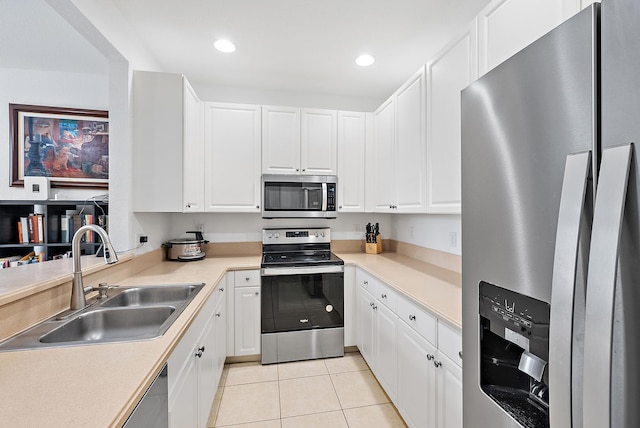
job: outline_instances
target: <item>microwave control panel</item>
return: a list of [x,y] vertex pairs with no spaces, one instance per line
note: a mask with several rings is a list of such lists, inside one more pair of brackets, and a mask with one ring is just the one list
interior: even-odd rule
[[336,184],[334,183],[328,183],[327,186],[327,211],[336,211]]

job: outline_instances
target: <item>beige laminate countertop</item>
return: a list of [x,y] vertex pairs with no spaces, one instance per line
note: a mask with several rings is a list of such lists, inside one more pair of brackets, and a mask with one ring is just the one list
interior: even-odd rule
[[[122,281],[120,285],[133,285],[207,282],[203,289],[162,337],[146,341],[7,352],[0,352],[0,426],[23,427],[96,427],[121,426],[151,383],[219,281],[227,270],[257,269],[260,265],[260,256],[210,258],[194,263],[161,262]],[[440,317],[459,327],[461,326],[461,298],[460,275],[404,256],[393,254],[370,255],[345,253],[339,255],[348,264],[360,267],[417,301]]]

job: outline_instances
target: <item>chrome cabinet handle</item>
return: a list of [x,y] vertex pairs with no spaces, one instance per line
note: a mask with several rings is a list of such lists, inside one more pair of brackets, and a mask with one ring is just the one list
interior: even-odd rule
[[258,205],[256,205],[256,209],[259,209],[261,207]]
[[381,298],[386,299],[387,297],[387,295],[385,294],[381,294]]
[[461,352],[460,350],[458,354],[460,359],[463,359],[463,355],[462,351]]
[[443,364],[439,361],[435,361],[434,359],[434,365],[437,369],[438,368]]
[[432,361],[435,357],[433,355],[429,354],[427,354],[427,359],[428,361]]
[[249,277],[245,277],[245,281],[249,281],[251,279]]
[[374,305],[373,308],[375,310],[377,310],[377,305]]
[[221,313],[216,313],[215,316],[217,317],[221,317]]
[[224,287],[221,287],[219,290],[220,292],[224,292]]
[[374,303],[372,302],[370,302],[370,306],[373,307],[374,305]]
[[368,281],[366,280],[364,280],[363,283],[364,285],[368,285]]
[[200,346],[202,347],[199,347],[195,355],[196,357],[201,358],[205,350],[205,346]]
[[259,294],[259,292],[255,292],[255,295],[258,296]]
[[410,321],[414,321],[416,320],[416,316],[411,314],[410,314],[408,318],[409,318]]

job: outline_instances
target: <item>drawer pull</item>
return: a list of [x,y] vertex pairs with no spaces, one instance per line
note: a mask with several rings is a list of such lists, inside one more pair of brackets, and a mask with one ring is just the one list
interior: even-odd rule
[[375,311],[377,309],[377,305],[374,305],[373,308]]
[[366,280],[364,280],[363,283],[364,285],[368,285],[368,281]]
[[387,295],[385,294],[381,294],[381,298],[386,299],[387,297]]
[[220,292],[224,292],[224,287],[223,287],[219,289]]
[[437,361],[434,360],[434,365],[437,369],[438,368],[443,364],[441,362]]
[[372,302],[370,302],[370,306],[373,307],[374,305],[374,303]]
[[251,279],[249,277],[245,277],[245,280],[248,281]]
[[427,354],[427,359],[428,361],[432,361],[435,357],[433,355],[429,354]]
[[198,348],[198,350],[195,355],[196,357],[201,358],[205,350],[205,346],[202,346]]
[[414,321],[416,320],[416,316],[414,315],[409,315],[409,319],[410,321]]
[[215,316],[217,317],[221,317],[221,314],[220,313],[216,313]]
[[463,355],[462,351],[461,352],[460,350],[458,354],[460,359],[463,359]]

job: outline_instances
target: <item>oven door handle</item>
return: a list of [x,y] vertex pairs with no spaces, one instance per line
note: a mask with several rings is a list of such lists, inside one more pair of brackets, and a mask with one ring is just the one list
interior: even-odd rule
[[328,273],[340,273],[344,272],[344,265],[333,265],[331,266],[324,266],[294,267],[272,268],[261,268],[261,276],[276,276],[299,275],[319,274]]

